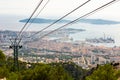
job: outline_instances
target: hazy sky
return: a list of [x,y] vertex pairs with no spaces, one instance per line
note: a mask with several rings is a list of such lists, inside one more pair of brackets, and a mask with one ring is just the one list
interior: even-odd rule
[[[23,27],[24,23],[21,23],[18,21],[29,17],[33,11],[40,0],[0,0],[0,30],[13,30],[18,31]],[[50,19],[53,18],[57,19],[61,17],[72,10],[77,7],[83,3],[87,1],[88,0],[50,0],[47,6],[46,7],[38,17],[41,18],[46,18]],[[90,18],[103,19],[111,20],[120,21],[120,0],[117,0],[119,1],[109,6],[102,10],[101,10],[94,14],[86,18]],[[102,5],[107,3],[108,2],[112,0],[91,0],[90,2],[81,8],[70,15],[66,18],[64,19],[70,19],[72,20],[77,18],[93,10]],[[44,27],[48,25],[49,24],[33,24],[35,25],[31,25],[28,30],[39,30]],[[114,32],[119,32],[116,30],[120,30],[119,27],[120,25],[112,25],[112,27],[118,26],[117,27],[119,28],[115,28]],[[46,0],[44,0],[44,1],[37,12],[38,13],[43,5],[48,1]],[[73,26],[70,25],[70,27],[72,27],[77,25],[78,24],[74,24]],[[113,29],[109,29],[108,31],[113,31]],[[54,30],[54,26],[56,26],[55,24],[51,29],[53,28]],[[87,26],[83,24],[81,24],[84,26]],[[108,26],[103,26],[105,27],[109,26],[107,25]],[[80,23],[79,27],[81,25]],[[94,25],[89,25],[92,26]]]
[[[26,16],[30,16],[31,13],[34,9],[40,0],[0,0],[0,15],[7,15],[5,14],[14,15],[18,15],[22,16],[22,15]],[[88,0],[50,0],[50,1],[46,7],[42,12],[39,17],[49,18],[50,17],[60,17],[65,14],[67,13],[81,4],[86,1]],[[120,21],[120,10],[119,12],[120,8],[120,1],[118,0],[119,1],[106,8],[90,16],[89,18],[102,18],[107,19],[116,20]],[[96,8],[112,0],[91,0],[91,2],[87,4],[83,7],[78,10],[69,16],[67,17],[70,18],[76,18]],[[44,1],[41,7],[40,8],[44,5],[47,0],[44,0]]]
[[[9,30],[20,31],[22,28],[24,24],[25,23],[21,23],[18,21],[29,17],[37,5],[40,0],[0,0],[0,30]],[[82,4],[82,3],[88,1],[86,0],[50,0],[47,6],[46,7],[38,17],[41,18],[46,18],[50,19],[53,18],[57,19],[61,17],[75,8]],[[100,35],[96,32],[101,32],[103,37],[103,33],[109,33],[109,35],[113,35],[114,37],[119,38],[116,40],[120,40],[120,24],[116,25],[100,25],[82,24],[73,24],[75,25],[70,25],[71,28],[75,27],[79,29],[84,29],[88,30],[88,32],[86,31],[87,32],[82,34],[85,34],[81,37],[83,37],[87,36],[86,33],[90,34],[89,31],[92,31],[94,32],[92,34],[95,35],[97,34]],[[94,14],[89,16],[88,18],[104,19],[111,20],[120,21],[120,0],[117,0],[119,1],[109,6],[102,10],[101,10]],[[90,2],[81,8],[70,15],[66,18],[64,19],[72,19],[72,20],[77,18],[99,7],[103,5],[112,0],[91,0]],[[28,31],[37,31],[42,29],[47,26],[49,25],[47,24],[33,24],[29,27]],[[43,5],[48,1],[46,0],[44,0],[44,1],[37,12],[38,13]],[[52,29],[56,28],[56,25],[55,25],[51,27],[49,28]],[[63,24],[58,24],[57,27],[61,27],[58,25],[62,25]],[[120,46],[120,41],[118,41],[118,42]],[[94,33],[95,30],[96,33]]]

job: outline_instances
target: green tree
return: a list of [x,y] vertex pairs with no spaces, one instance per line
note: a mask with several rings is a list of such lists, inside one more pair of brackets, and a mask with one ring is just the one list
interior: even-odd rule
[[7,66],[4,66],[0,67],[0,78],[8,77],[9,73],[7,68],[5,67]]
[[0,78],[3,78],[8,76],[8,69],[6,68],[5,61],[6,58],[3,52],[0,50]]
[[51,69],[51,67],[47,65],[39,65],[41,66],[36,66],[32,74],[32,79],[35,80],[49,80],[49,75],[48,74]]
[[73,80],[72,76],[69,75],[68,72],[64,70],[64,69],[60,64],[59,66],[55,66],[51,69],[49,74],[50,78],[50,80]]
[[6,57],[5,57],[4,53],[0,50],[0,64],[4,64],[2,63],[5,62]]
[[[87,74],[87,70],[81,69],[83,68],[79,66],[74,63],[70,62],[66,62],[68,63],[51,63],[52,66],[63,66],[61,67],[65,69],[64,70],[72,76],[73,79],[74,77],[74,80],[82,80],[85,75]],[[68,78],[68,80],[69,80],[69,79]]]
[[22,77],[20,73],[18,72],[13,72],[9,73],[9,76],[7,78],[7,80],[22,80]]
[[112,65],[108,64],[107,64],[103,66],[99,66],[98,69],[93,72],[90,76],[86,77],[86,80],[117,80],[118,78],[115,73],[116,73],[116,70],[114,70]]
[[35,67],[35,68],[24,71],[25,72],[21,75],[24,75],[22,80],[74,80],[72,78],[62,67],[58,66],[54,66],[54,67],[50,65],[44,64],[40,64]]
[[79,66],[74,63],[70,62],[72,63],[64,63],[63,66],[65,69],[66,70],[71,74],[74,79],[75,80],[81,80],[83,76],[87,73],[87,70],[81,69],[83,68]]

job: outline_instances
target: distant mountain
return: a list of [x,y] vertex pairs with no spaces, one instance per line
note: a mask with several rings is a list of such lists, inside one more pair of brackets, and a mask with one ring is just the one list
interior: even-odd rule
[[[98,25],[107,25],[120,24],[120,22],[116,21],[107,20],[99,19],[81,19],[77,22],[84,23],[86,23]],[[37,18],[33,18],[28,22],[31,23],[51,23],[57,20],[53,19],[49,19]],[[63,20],[59,21],[59,23],[66,23],[71,21],[69,20]],[[18,21],[20,22],[27,22],[29,20],[27,19],[23,19],[23,20]]]
[[99,25],[109,25],[116,24],[120,24],[120,22],[108,20],[98,19],[80,19],[82,20],[78,20],[82,23],[86,23]]
[[[51,23],[57,20],[53,19],[49,19],[37,18],[33,18],[28,22],[31,23]],[[59,21],[59,23],[63,23],[70,22],[69,20],[63,20]],[[23,20],[18,21],[20,22],[27,22],[29,20],[27,19],[23,19]]]

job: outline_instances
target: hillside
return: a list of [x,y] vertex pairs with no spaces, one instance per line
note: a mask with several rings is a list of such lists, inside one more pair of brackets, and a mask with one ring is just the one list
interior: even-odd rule
[[[31,23],[51,23],[57,20],[53,19],[49,19],[37,18],[33,18],[28,22]],[[63,20],[59,21],[59,23],[65,23],[70,21],[68,20]],[[27,22],[29,20],[27,19],[23,19],[23,20],[18,21],[20,22]]]
[[[97,19],[81,19],[77,22],[84,23],[86,23],[98,25],[109,25],[120,24],[120,22],[116,21],[109,20]],[[53,19],[49,19],[37,18],[32,18],[29,23],[39,23],[37,24],[44,23],[51,23],[57,20]],[[66,23],[71,21],[69,20],[62,20],[57,23]],[[20,22],[24,22],[24,23],[28,21],[28,19],[24,19],[19,21]]]

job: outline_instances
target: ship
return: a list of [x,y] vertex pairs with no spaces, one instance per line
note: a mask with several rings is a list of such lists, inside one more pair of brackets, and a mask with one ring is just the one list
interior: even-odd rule
[[113,38],[109,37],[105,37],[105,34],[104,37],[96,38],[91,39],[87,39],[85,40],[86,42],[95,43],[115,43],[115,40]]

